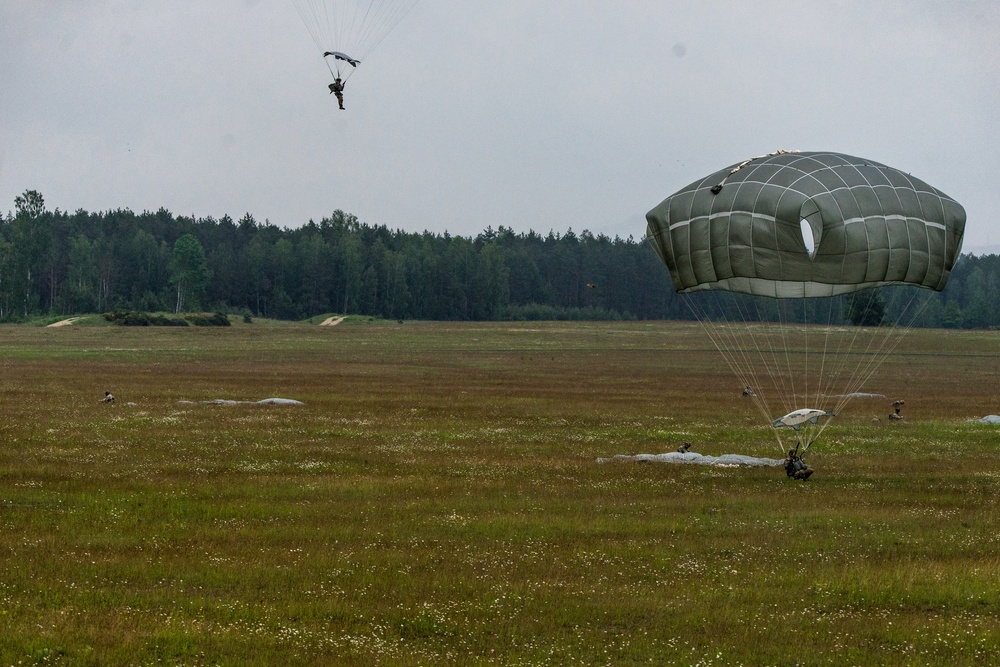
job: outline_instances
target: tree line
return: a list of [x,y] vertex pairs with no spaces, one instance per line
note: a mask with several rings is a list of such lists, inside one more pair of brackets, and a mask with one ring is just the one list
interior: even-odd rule
[[[516,233],[508,227],[489,228],[474,237],[408,232],[363,223],[339,209],[320,221],[289,229],[258,221],[248,213],[238,220],[175,215],[166,210],[138,213],[122,209],[97,213],[48,211],[41,194],[31,189],[15,199],[15,212],[0,218],[0,321],[17,321],[41,314],[101,313],[119,309],[153,312],[215,311],[282,319],[300,319],[331,312],[399,319],[456,320],[549,319],[691,319],[696,315],[685,298],[714,298],[710,295],[679,296],[672,291],[668,270],[645,241],[580,232]],[[921,291],[919,325],[980,328],[1000,325],[1000,258],[962,256],[944,293]],[[888,318],[897,301],[884,298]],[[843,307],[843,320],[851,318],[850,306]]]

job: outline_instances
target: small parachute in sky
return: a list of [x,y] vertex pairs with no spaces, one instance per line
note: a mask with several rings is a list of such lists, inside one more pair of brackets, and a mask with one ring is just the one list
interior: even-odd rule
[[357,67],[360,61],[352,58],[346,54],[338,51],[328,51],[323,54],[324,57],[333,56],[336,60],[340,60],[345,61],[353,67]]

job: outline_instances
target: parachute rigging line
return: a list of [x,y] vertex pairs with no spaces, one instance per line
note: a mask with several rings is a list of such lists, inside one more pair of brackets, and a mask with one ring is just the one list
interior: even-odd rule
[[[333,54],[337,61],[332,64],[327,61],[327,66],[331,73],[345,81],[356,71],[356,63],[366,60],[372,51],[379,47],[388,35],[417,4],[420,0],[291,0],[312,39],[326,60],[328,54]],[[345,59],[336,58],[338,53],[349,57]],[[342,66],[341,62],[346,62],[353,67]]]

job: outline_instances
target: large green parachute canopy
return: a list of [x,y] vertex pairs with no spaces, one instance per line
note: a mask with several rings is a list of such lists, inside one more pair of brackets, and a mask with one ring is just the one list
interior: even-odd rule
[[669,269],[675,290],[682,293],[717,289],[778,298],[828,297],[884,285],[912,285],[942,291],[960,252],[966,219],[963,207],[941,191],[901,171],[873,161],[839,153],[778,151],[722,169],[672,194],[647,214],[648,238]]

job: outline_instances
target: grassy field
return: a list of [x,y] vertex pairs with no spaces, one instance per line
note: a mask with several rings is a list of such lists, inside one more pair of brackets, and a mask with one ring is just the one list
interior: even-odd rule
[[[791,483],[780,470],[598,462],[604,456],[672,451],[684,440],[701,453],[781,457],[771,430],[739,395],[740,387],[695,323],[395,323],[349,320],[336,327],[258,322],[225,328],[0,327],[0,665],[632,665],[987,665],[1000,663],[1000,429],[968,421],[1000,410],[1000,332],[912,331],[866,389],[906,399],[905,422],[887,424],[888,401],[853,401],[809,454],[817,473],[809,483]],[[270,397],[297,398],[305,406],[226,406],[198,403],[218,398],[254,401]],[[119,398],[113,406],[98,403],[107,388]]]

